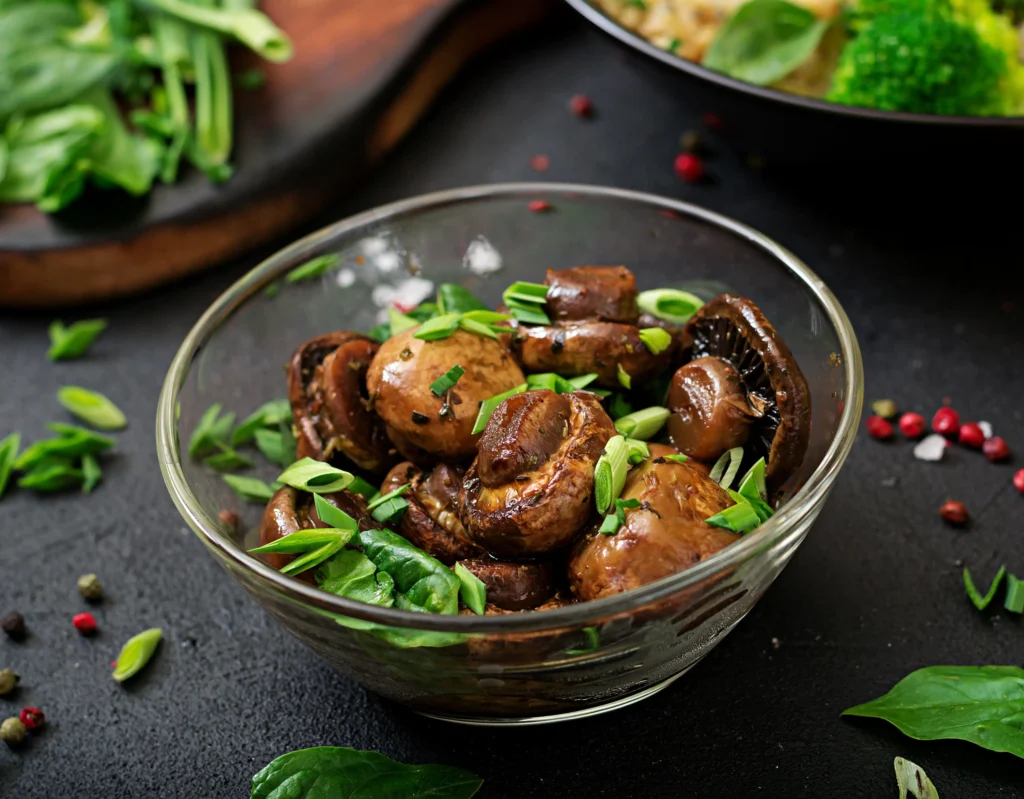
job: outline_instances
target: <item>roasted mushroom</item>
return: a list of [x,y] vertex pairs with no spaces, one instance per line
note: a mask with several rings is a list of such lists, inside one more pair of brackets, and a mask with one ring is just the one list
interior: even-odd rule
[[387,493],[409,483],[412,488],[404,496],[409,505],[396,531],[413,544],[447,565],[452,567],[457,560],[486,557],[487,553],[482,547],[470,540],[458,515],[458,494],[462,484],[463,471],[440,463],[427,476],[412,463],[406,462],[397,465],[389,473],[381,488],[382,493]]
[[[476,453],[477,436],[471,433],[482,401],[525,382],[523,373],[504,347],[496,340],[459,330],[447,338],[431,341],[416,340],[414,328],[393,336],[381,346],[369,368],[367,384],[374,408],[385,422],[391,439],[405,457],[425,467],[436,461],[458,464],[468,462]],[[437,396],[430,385],[457,365],[466,370],[454,387]]]
[[553,551],[570,543],[574,534],[584,526],[592,514],[593,469],[608,439],[617,433],[612,422],[593,394],[582,392],[560,395],[546,389],[515,395],[498,405],[481,437],[478,456],[466,474],[459,498],[461,517],[471,537],[495,555],[517,557]]
[[529,563],[519,563],[493,560],[487,557],[460,561],[462,565],[483,582],[486,587],[487,604],[504,610],[515,611],[534,609],[546,602],[555,595],[557,589],[553,564],[543,562]]
[[636,283],[634,274],[626,267],[592,266],[581,266],[562,270],[547,270],[544,283],[549,289],[546,300],[546,305],[550,318],[557,322],[589,320],[635,324],[638,316]]
[[375,341],[361,334],[346,331],[326,334],[309,340],[297,349],[291,360],[288,376],[288,390],[297,436],[297,458],[310,457],[329,462],[338,452],[366,471],[377,473],[384,471],[396,460],[394,448],[386,434],[383,422],[368,407],[368,397],[365,386],[367,370],[379,346]]
[[[766,478],[769,495],[774,498],[803,460],[808,445],[811,422],[811,401],[807,384],[789,348],[753,302],[743,297],[728,294],[719,296],[706,304],[690,319],[684,331],[690,359],[718,358],[726,362],[735,370],[747,396],[749,406],[757,415],[749,424],[749,444],[745,451],[744,468],[763,456],[767,465]],[[700,399],[690,398],[689,405],[694,407],[700,404]],[[684,408],[681,396],[677,392],[675,399]]]

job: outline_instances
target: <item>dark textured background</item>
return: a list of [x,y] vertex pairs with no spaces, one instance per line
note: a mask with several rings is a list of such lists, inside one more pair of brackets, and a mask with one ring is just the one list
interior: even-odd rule
[[[18,429],[29,441],[42,435],[45,421],[63,418],[53,393],[65,383],[99,387],[116,400],[131,420],[95,494],[40,498],[16,489],[0,503],[0,610],[21,609],[32,631],[25,644],[0,639],[0,663],[21,673],[24,685],[15,699],[0,699],[3,717],[30,703],[46,711],[48,727],[17,755],[0,746],[0,795],[15,797],[244,797],[252,774],[282,752],[318,744],[371,748],[408,762],[441,762],[471,769],[486,779],[480,797],[896,797],[892,757],[904,755],[924,766],[946,799],[1024,796],[1021,761],[954,742],[913,743],[882,722],[841,720],[840,710],[879,695],[912,669],[933,664],[1021,664],[1024,642],[1021,619],[975,612],[964,597],[956,561],[963,559],[987,580],[1001,562],[1024,573],[1024,500],[1010,484],[1012,466],[988,464],[980,454],[954,447],[941,465],[918,462],[905,442],[882,445],[861,436],[813,533],[758,608],[688,677],[645,703],[590,721],[521,730],[473,730],[424,719],[377,699],[317,660],[276,626],[222,573],[177,515],[158,475],[152,429],[158,388],[178,344],[208,303],[258,259],[256,254],[204,276],[143,297],[82,312],[110,318],[110,327],[88,358],[53,366],[46,359],[48,316],[7,316],[0,321],[0,435]],[[722,147],[708,162],[712,183],[685,186],[671,172],[680,132],[698,125],[700,113],[674,86],[641,77],[600,35],[573,24],[517,41],[471,68],[377,175],[338,207],[330,219],[401,197],[450,186],[537,177],[527,163],[535,152],[550,155],[549,179],[618,185],[684,198],[738,218],[783,242],[816,269],[843,302],[861,339],[867,371],[867,399],[886,397],[930,415],[947,395],[966,418],[986,419],[1017,448],[1024,447],[1020,224],[982,204],[994,195],[970,174],[970,154],[951,153],[928,186],[906,185],[894,172],[864,170],[855,184],[839,168],[753,171]],[[152,624],[166,628],[166,643],[144,675],[122,688],[109,679],[109,664],[125,638]],[[69,620],[82,606],[74,580],[86,570],[100,574],[110,598],[95,610],[102,632],[90,641],[79,637]],[[945,528],[935,510],[948,495],[966,501],[975,519],[965,532]],[[567,113],[566,102],[576,91],[590,94],[599,113],[586,123]],[[966,171],[970,186],[954,188],[946,177]]]

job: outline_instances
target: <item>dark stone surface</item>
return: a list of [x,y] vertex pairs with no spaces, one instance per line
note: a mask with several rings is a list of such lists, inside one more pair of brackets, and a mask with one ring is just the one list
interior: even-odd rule
[[[882,445],[861,436],[816,527],[776,585],[743,623],[692,673],[658,697],[609,716],[552,727],[496,731],[455,727],[421,718],[373,697],[317,660],[276,626],[220,570],[177,516],[158,473],[152,427],[158,389],[177,345],[208,303],[257,260],[257,256],[146,296],[81,312],[110,317],[110,328],[87,358],[55,366],[45,360],[47,315],[7,316],[0,321],[0,434],[19,429],[28,440],[44,435],[44,422],[64,417],[53,398],[59,385],[97,386],[116,399],[131,421],[95,495],[38,497],[16,489],[0,502],[0,612],[23,611],[31,634],[21,645],[0,639],[0,664],[23,675],[17,695],[0,700],[0,717],[28,703],[45,709],[49,725],[19,754],[0,746],[0,795],[15,797],[223,797],[247,795],[250,776],[281,752],[317,744],[373,748],[408,762],[440,762],[469,768],[487,779],[481,797],[647,796],[895,797],[892,758],[901,754],[923,765],[945,797],[1021,797],[1021,761],[955,742],[915,743],[882,722],[842,720],[840,710],[881,694],[912,669],[932,664],[1019,664],[1022,652],[1022,619],[976,612],[965,599],[956,562],[962,559],[987,580],[1000,563],[1024,573],[1023,498],[1011,486],[1012,465],[990,465],[977,453],[954,447],[941,465],[916,461],[906,441]],[[538,177],[527,164],[535,152],[552,158],[545,179],[614,184],[684,198],[736,217],[775,237],[811,264],[836,292],[859,332],[867,366],[867,399],[887,397],[929,416],[947,395],[966,418],[988,419],[1013,447],[1024,448],[1021,259],[1015,227],[976,207],[985,190],[960,193],[940,182],[904,187],[893,174],[865,175],[854,188],[825,167],[807,174],[755,172],[722,148],[707,162],[713,183],[688,187],[671,173],[680,132],[697,126],[701,110],[667,87],[641,80],[600,36],[574,24],[498,51],[461,79],[365,189],[338,207],[336,217],[403,196],[463,184]],[[152,624],[165,627],[167,640],[146,673],[122,688],[109,679],[108,666],[125,638]],[[94,609],[102,632],[87,641],[72,629],[71,616],[84,608],[74,581],[87,570],[100,574],[110,598]],[[974,521],[964,532],[945,528],[936,510],[948,495],[965,501]],[[592,121],[578,121],[565,108],[570,95],[590,93],[598,112]]]

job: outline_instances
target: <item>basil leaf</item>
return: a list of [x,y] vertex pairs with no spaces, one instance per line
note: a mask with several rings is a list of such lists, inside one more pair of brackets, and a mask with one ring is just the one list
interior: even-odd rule
[[251,799],[368,799],[372,797],[400,797],[406,799],[468,799],[477,793],[483,781],[469,772],[457,768],[438,765],[407,765],[396,762],[378,753],[341,747],[317,747],[295,751],[278,757],[253,777]]
[[0,498],[2,498],[18,457],[20,445],[20,434],[16,433],[12,433],[0,441]]
[[121,410],[104,395],[76,386],[67,386],[60,389],[57,393],[58,401],[70,412],[96,428],[107,430],[115,430],[124,428],[127,424],[126,418]]
[[894,764],[898,786],[900,792],[899,799],[907,799],[908,792],[918,799],[939,799],[939,795],[934,785],[921,768],[910,761],[900,757],[895,757]]
[[138,673],[151,659],[162,637],[162,630],[158,628],[151,628],[138,634],[125,643],[117,659],[113,675],[113,679],[118,682],[123,682]]
[[361,552],[353,549],[344,549],[322,564],[315,575],[318,587],[333,594],[369,604],[384,607],[391,607],[394,603],[393,591],[395,586],[390,575],[385,572],[379,572],[375,564]]
[[65,327],[61,321],[55,321],[50,325],[49,334],[51,344],[48,354],[48,358],[55,361],[77,358],[85,354],[96,339],[107,327],[107,321],[102,319],[76,321],[70,327]]
[[82,459],[82,466],[83,478],[82,492],[87,494],[92,492],[102,478],[102,472],[98,462],[94,455],[90,454],[85,454]]
[[319,461],[306,457],[288,466],[277,479],[282,483],[298,489],[315,493],[332,493],[348,487],[354,479],[353,475],[348,472]]
[[261,504],[268,502],[276,491],[275,487],[255,478],[229,474],[225,474],[222,479],[246,502]]
[[817,19],[812,12],[784,0],[751,0],[739,8],[721,29],[706,54],[702,63],[705,67],[757,85],[769,85],[783,78],[807,60],[817,47],[829,25],[829,21]]
[[957,739],[970,742],[991,751],[1009,753],[1024,758],[1024,669],[1016,666],[934,666],[915,671],[896,684],[887,694],[872,701],[844,710],[842,715],[877,718],[888,721],[909,737],[919,740]]
[[441,562],[409,543],[406,539],[388,530],[371,530],[359,533],[359,543],[367,557],[374,562],[378,570],[386,572],[393,578],[396,591],[396,606],[403,608],[443,614],[455,614],[458,610],[459,578]]
[[288,272],[285,279],[287,283],[294,283],[322,276],[328,271],[336,266],[340,263],[340,257],[336,254],[327,254],[315,258],[295,268]]

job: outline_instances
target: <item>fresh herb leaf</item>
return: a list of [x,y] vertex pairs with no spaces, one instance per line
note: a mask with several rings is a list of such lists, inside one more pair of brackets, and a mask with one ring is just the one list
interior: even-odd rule
[[306,457],[292,464],[277,478],[279,482],[297,489],[314,493],[332,493],[348,487],[354,478],[353,474],[322,462]]
[[694,295],[687,292],[675,289],[656,289],[638,293],[637,304],[640,310],[672,324],[681,325],[686,323],[700,308],[703,304],[702,300]]
[[621,364],[617,364],[617,373],[618,381],[622,386],[628,390],[631,390],[631,377],[629,374]]
[[784,0],[748,0],[724,24],[705,55],[702,64],[708,68],[757,85],[769,85],[781,79],[805,62],[815,50],[830,24],[829,20],[819,20],[811,11]]
[[529,384],[523,383],[507,391],[484,400],[481,405],[471,433],[475,435],[483,431],[497,407],[505,400],[512,396],[525,392]]
[[20,447],[21,438],[19,433],[12,433],[0,441],[0,499],[3,496],[16,463]]
[[734,447],[723,453],[710,470],[709,478],[720,485],[724,489],[729,489],[739,469],[743,455],[743,447]]
[[229,474],[225,474],[222,479],[246,502],[261,504],[268,502],[273,496],[276,490],[273,486],[256,478]]
[[367,799],[373,796],[401,797],[407,799],[468,799],[477,793],[483,781],[469,772],[451,767],[436,765],[411,766],[398,763],[378,753],[341,747],[316,747],[288,753],[277,758],[253,777],[250,799],[313,799],[320,797],[335,799]]
[[600,645],[600,639],[598,631],[596,627],[587,626],[581,629],[585,639],[585,643],[584,647],[567,650],[566,654],[571,656],[587,654],[598,649]]
[[1001,566],[991,584],[987,593],[983,597],[979,592],[974,583],[969,570],[966,566],[963,570],[963,580],[968,597],[978,610],[985,610],[994,598],[1006,573],[1006,566]]
[[79,320],[66,328],[61,321],[55,321],[50,325],[49,334],[51,345],[48,352],[49,359],[54,361],[72,359],[84,355],[107,326],[107,320],[103,319]]
[[910,761],[897,756],[894,761],[894,766],[900,794],[898,799],[907,799],[908,792],[918,799],[939,799],[939,795],[934,785],[921,768]]
[[658,327],[652,327],[639,330],[639,338],[652,354],[657,355],[666,350],[671,346],[672,340],[671,334],[662,328]]
[[663,407],[654,406],[627,414],[616,419],[615,424],[616,430],[623,435],[640,440],[650,440],[660,431],[671,415],[670,411]]
[[415,319],[407,315],[403,314],[394,308],[389,308],[388,311],[390,335],[396,335],[409,329],[416,327],[421,323]]
[[457,363],[430,385],[430,389],[436,396],[440,397],[444,396],[446,392],[455,386],[460,378],[464,375],[466,370],[459,365]]
[[102,480],[102,471],[98,462],[94,455],[90,454],[85,454],[82,458],[82,465],[83,479],[82,492],[87,494],[92,492],[96,486]]
[[290,423],[292,417],[290,402],[286,399],[277,399],[265,403],[241,422],[234,430],[231,435],[230,442],[231,446],[238,447],[254,439],[257,430],[264,428],[276,428],[283,423]]
[[80,387],[68,386],[60,389],[57,394],[58,402],[73,414],[94,427],[105,430],[115,430],[124,428],[128,423],[122,411],[104,395]]
[[162,630],[158,628],[151,628],[136,635],[124,644],[117,659],[115,668],[112,675],[116,682],[124,682],[138,673],[151,659],[162,637]]
[[706,524],[724,529],[739,534],[745,534],[756,528],[761,522],[760,518],[750,504],[743,502],[729,507],[705,520]]
[[431,341],[449,338],[455,331],[459,329],[460,315],[456,314],[444,314],[430,319],[423,323],[413,337],[425,341]]
[[218,472],[228,472],[240,469],[249,468],[253,465],[250,460],[225,444],[217,442],[219,452],[204,459],[203,463]]
[[460,581],[459,597],[465,605],[478,615],[484,615],[486,606],[486,586],[481,580],[461,563],[455,563],[454,572]]
[[315,575],[318,587],[336,595],[373,605],[390,608],[394,603],[394,584],[392,578],[385,572],[378,572],[376,565],[362,553],[354,549],[343,549],[321,565]]
[[[1024,581],[1009,573],[1006,578],[1007,584],[1004,605],[1005,609],[1011,612],[1018,614],[1024,613]],[[0,493],[2,493],[2,483],[0,483]]]
[[766,474],[766,466],[764,458],[760,457],[751,467],[740,482],[738,491],[741,494],[752,499],[759,499],[763,501],[767,501]]
[[277,431],[262,429],[255,431],[256,446],[264,456],[274,464],[286,467],[295,461],[296,450],[294,438],[290,433],[287,428],[282,426],[282,429]]
[[449,283],[443,283],[438,287],[437,296],[437,305],[441,314],[463,314],[474,311],[489,311],[488,306],[478,299],[469,291],[460,285]]
[[388,572],[394,581],[396,606],[401,609],[420,610],[433,613],[457,614],[460,580],[449,568],[428,554],[417,548],[402,537],[388,530],[370,530],[358,533],[359,543],[365,555],[371,559],[380,571]]
[[340,257],[336,254],[326,254],[315,258],[289,271],[284,279],[288,283],[295,283],[323,276],[326,272],[340,264]]
[[915,671],[900,681],[886,694],[872,701],[844,710],[842,715],[877,718],[888,721],[906,735],[917,740],[957,739],[973,743],[991,751],[1008,753],[1024,758],[1024,669],[1017,666],[934,666]]
[[612,505],[623,489],[629,467],[628,457],[629,449],[623,436],[617,435],[610,438],[605,447],[604,452],[599,458],[594,470],[595,492],[595,501],[598,512],[605,513]]

